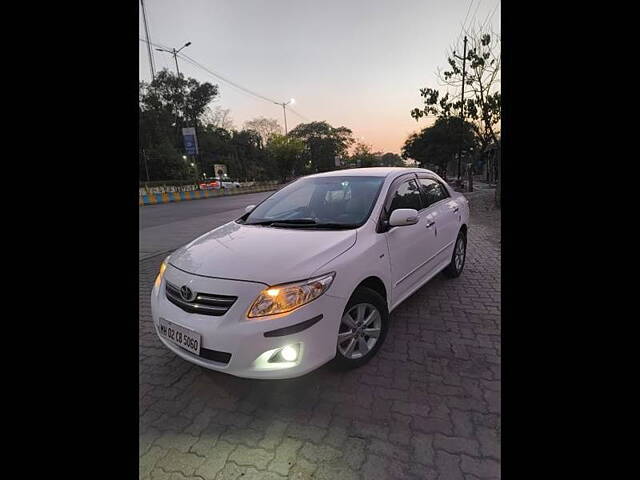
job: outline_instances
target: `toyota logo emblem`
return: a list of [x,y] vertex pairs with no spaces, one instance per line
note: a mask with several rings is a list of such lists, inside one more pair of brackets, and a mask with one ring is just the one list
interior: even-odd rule
[[194,293],[188,286],[185,285],[180,288],[180,294],[183,300],[189,302],[193,301],[194,300],[196,296]]

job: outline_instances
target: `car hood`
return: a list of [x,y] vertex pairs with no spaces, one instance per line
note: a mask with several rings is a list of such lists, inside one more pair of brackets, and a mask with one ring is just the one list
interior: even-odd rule
[[327,230],[284,228],[242,225],[235,222],[230,222],[205,234],[171,254],[169,263],[186,272],[204,276],[261,282],[270,285],[306,279],[317,273],[318,269],[353,246],[356,240],[356,230]]

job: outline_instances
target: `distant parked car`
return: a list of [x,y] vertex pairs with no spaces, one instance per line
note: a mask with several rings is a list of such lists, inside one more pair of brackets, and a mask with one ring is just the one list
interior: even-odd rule
[[206,178],[201,182],[200,182],[199,186],[201,190],[205,190],[220,189],[221,187],[221,183],[219,179],[217,178]]
[[222,178],[218,177],[214,177],[216,181],[220,182],[221,186],[221,188],[225,189],[232,188],[240,188],[240,183],[227,177]]

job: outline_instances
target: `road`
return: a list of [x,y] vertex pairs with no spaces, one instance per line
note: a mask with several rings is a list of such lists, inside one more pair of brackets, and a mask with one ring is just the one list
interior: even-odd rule
[[[347,372],[335,372],[326,366],[300,378],[278,381],[241,379],[195,366],[176,356],[162,345],[154,332],[150,312],[149,295],[162,258],[161,254],[140,262],[139,291],[139,478],[144,479],[360,479],[471,480],[500,478],[501,385],[500,308],[500,218],[491,210],[493,191],[480,191],[469,194],[471,209],[467,262],[463,274],[455,280],[437,276],[392,312],[388,338],[376,356],[363,367]],[[141,208],[141,235],[156,235],[154,246],[165,249],[237,215],[245,205],[259,200],[260,194]],[[173,229],[184,229],[184,237],[177,234]]]
[[216,227],[239,217],[247,205],[256,204],[274,192],[261,192],[256,193],[187,201],[139,207],[139,259],[142,260],[176,248],[185,244],[197,237]]

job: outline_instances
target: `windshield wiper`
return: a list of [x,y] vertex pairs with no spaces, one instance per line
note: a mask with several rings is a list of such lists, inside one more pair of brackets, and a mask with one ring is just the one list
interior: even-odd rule
[[301,218],[299,219],[293,219],[271,220],[263,221],[252,223],[246,223],[246,225],[257,225],[277,227],[310,228],[331,229],[348,229],[357,228],[358,224],[332,223],[331,222],[319,223],[312,219]]
[[271,226],[279,224],[286,225],[312,225],[316,224],[316,221],[312,219],[307,219],[302,218],[298,219],[292,219],[272,220],[268,220],[249,223],[244,223],[247,225],[264,225]]
[[270,226],[282,226],[298,228],[313,228],[324,229],[348,229],[355,228],[359,225],[355,224],[335,223],[293,223],[275,222]]

